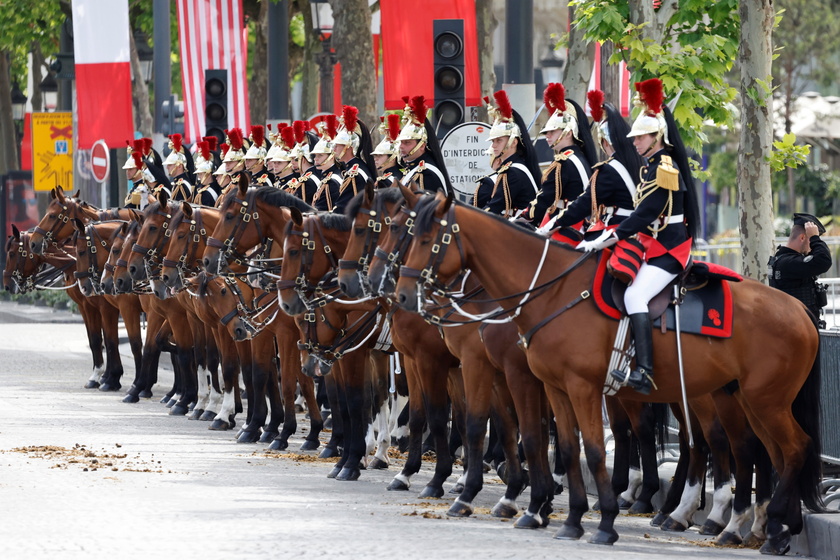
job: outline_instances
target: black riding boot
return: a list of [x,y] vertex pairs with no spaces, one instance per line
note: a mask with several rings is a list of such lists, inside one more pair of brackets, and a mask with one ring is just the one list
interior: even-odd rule
[[617,370],[612,371],[612,376],[621,383],[645,395],[651,394],[652,386],[653,369],[652,328],[648,313],[636,313],[629,316],[635,343],[635,351],[636,365],[625,382],[625,372]]

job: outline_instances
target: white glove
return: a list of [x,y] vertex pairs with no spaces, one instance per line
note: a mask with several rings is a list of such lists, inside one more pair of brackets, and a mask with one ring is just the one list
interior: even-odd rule
[[554,217],[548,221],[542,226],[537,229],[536,232],[541,235],[545,237],[549,237],[553,233],[554,225],[556,221],[557,217]]
[[598,238],[590,241],[584,241],[578,244],[576,248],[577,250],[585,252],[600,250],[611,246],[618,242],[618,238],[613,230],[604,230]]

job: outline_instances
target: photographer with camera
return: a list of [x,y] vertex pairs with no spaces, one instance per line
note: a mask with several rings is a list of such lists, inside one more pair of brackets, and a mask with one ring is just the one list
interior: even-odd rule
[[768,273],[770,286],[779,289],[801,301],[819,319],[819,328],[825,328],[825,321],[820,319],[822,309],[827,303],[826,286],[817,282],[817,277],[828,271],[832,263],[830,252],[826,244],[820,237],[826,230],[822,223],[813,215],[795,212],[790,235],[786,244],[779,247],[768,263]]

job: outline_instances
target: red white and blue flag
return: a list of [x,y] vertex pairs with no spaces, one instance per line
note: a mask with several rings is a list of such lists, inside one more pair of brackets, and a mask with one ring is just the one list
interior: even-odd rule
[[84,150],[91,149],[94,143],[101,139],[111,146],[122,146],[127,139],[133,138],[133,104],[131,83],[128,0],[72,0],[75,70],[78,127],[77,134],[78,148]]
[[246,75],[247,61],[247,31],[243,23],[242,0],[178,0],[177,7],[183,90],[185,129],[184,140],[188,143],[193,143],[205,135],[205,106],[204,73],[205,69],[228,69],[228,127],[248,130],[249,118],[248,92]]

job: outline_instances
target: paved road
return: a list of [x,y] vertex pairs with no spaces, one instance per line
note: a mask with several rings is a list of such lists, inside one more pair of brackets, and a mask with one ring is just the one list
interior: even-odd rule
[[[81,324],[7,323],[0,325],[0,544],[3,559],[80,558],[217,558],[271,558],[299,556],[310,558],[503,558],[629,559],[646,558],[758,558],[757,550],[709,548],[694,529],[683,535],[670,535],[649,527],[647,518],[621,516],[616,524],[622,538],[611,548],[552,539],[554,530],[518,531],[509,522],[490,518],[489,509],[504,492],[499,480],[488,482],[478,500],[479,513],[471,519],[448,519],[444,513],[453,499],[419,500],[416,494],[431,474],[431,464],[425,464],[410,493],[394,493],[384,490],[398,466],[386,471],[364,471],[358,482],[337,482],[324,477],[331,465],[298,455],[266,455],[264,446],[236,444],[232,433],[208,432],[206,423],[168,416],[156,399],[132,405],[120,403],[120,396],[82,389],[91,365]],[[583,522],[589,535],[598,522],[588,515]],[[563,494],[554,507],[563,513],[568,505]],[[165,370],[161,375],[164,388],[172,379]],[[300,448],[301,435],[292,440],[292,449]]]

